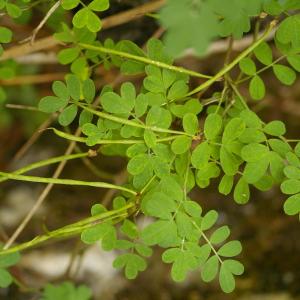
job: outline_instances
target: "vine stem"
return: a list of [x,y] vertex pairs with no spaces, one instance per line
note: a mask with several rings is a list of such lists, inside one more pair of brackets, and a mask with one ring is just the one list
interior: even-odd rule
[[[115,144],[129,144],[127,145],[136,144],[142,144],[146,142],[142,139],[131,139],[115,140],[111,140],[99,139],[95,145]],[[54,132],[57,135],[65,139],[73,141],[86,143],[87,139],[88,138],[81,137],[77,137],[71,134],[66,133],[55,128],[51,128]],[[159,144],[161,142],[166,142],[174,140],[179,135],[168,136],[170,137],[161,138],[156,140]]]
[[[16,175],[20,175],[22,174],[38,168],[43,167],[48,165],[57,163],[63,161],[75,159],[85,157],[90,156],[90,152],[86,152],[82,153],[75,154],[69,155],[64,155],[48,159],[33,163],[17,170],[12,173]],[[7,178],[0,178],[0,183],[5,181],[9,179]]]
[[286,58],[286,55],[283,55],[281,56],[275,60],[270,64],[264,67],[259,70],[252,76],[249,76],[243,79],[236,81],[235,84],[239,84],[244,82],[248,80],[254,76],[257,75],[258,75],[263,72],[272,67],[279,62],[285,58]]
[[129,193],[133,195],[138,195],[136,194],[138,193],[133,190],[120,186],[103,182],[90,182],[77,180],[69,179],[48,178],[33,176],[29,176],[19,175],[12,173],[10,173],[0,172],[0,176],[2,176],[6,179],[10,179],[20,181],[22,181],[40,183],[54,184],[65,185],[88,186],[92,187],[101,188],[114,189],[124,191]]
[[212,76],[207,75],[181,67],[171,65],[158,61],[150,59],[145,56],[140,56],[134,55],[130,53],[119,51],[117,50],[104,47],[91,45],[83,43],[79,43],[78,45],[83,48],[100,52],[119,56],[125,58],[141,62],[145,64],[155,65],[155,66],[184,74],[200,78],[210,79]]
[[53,231],[50,231],[43,235],[38,236],[27,242],[22,243],[8,249],[0,250],[0,256],[5,255],[16,252],[31,248],[43,243],[51,239],[58,238],[63,238],[72,236],[80,233],[84,230],[92,227],[101,222],[112,221],[116,224],[133,213],[128,210],[131,209],[134,211],[135,205],[132,201],[125,206],[117,210],[108,211],[98,215],[90,217],[80,221],[60,228]]
[[157,127],[155,126],[148,126],[143,124],[137,123],[133,121],[108,114],[103,112],[97,111],[91,108],[85,106],[79,103],[75,103],[83,109],[92,113],[102,118],[106,119],[122,124],[145,129],[157,132],[173,134],[182,135],[186,135],[191,137],[195,139],[197,139],[197,137],[182,131],[171,130]]
[[260,38],[244,51],[239,55],[230,63],[227,65],[211,78],[187,94],[186,96],[190,96],[201,91],[202,91],[218,80],[222,77],[232,69],[244,58],[248,55],[258,46],[262,43],[276,25],[277,24],[276,20],[273,20],[270,24],[265,32]]
[[221,258],[216,250],[210,241],[201,229],[197,224],[196,222],[192,222],[195,228],[198,229],[202,236],[206,242],[210,247],[214,253],[217,257],[221,264],[223,264],[223,262]]

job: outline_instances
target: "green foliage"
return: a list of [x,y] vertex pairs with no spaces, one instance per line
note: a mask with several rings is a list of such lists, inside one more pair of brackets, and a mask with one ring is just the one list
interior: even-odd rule
[[47,284],[44,289],[41,300],[90,300],[92,295],[92,294],[91,290],[87,287],[83,285],[81,285],[77,287],[72,284],[74,283],[69,282],[65,282],[58,285],[48,284]]
[[[106,11],[109,7],[109,0],[93,0],[87,5],[77,10],[76,14],[74,16],[72,21],[73,25],[77,28],[82,28],[86,27],[89,31],[93,32],[97,32],[101,29],[102,25],[100,18],[97,16],[96,12]],[[66,10],[71,10],[77,7],[82,5],[81,1],[77,0],[62,0],[62,7]]]
[[[252,187],[266,192],[276,184],[280,184],[282,192],[289,196],[282,207],[287,215],[298,215],[300,211],[300,142],[293,147],[285,137],[286,125],[277,119],[266,123],[252,110],[253,101],[263,100],[268,91],[263,72],[271,70],[280,83],[290,86],[296,81],[300,66],[299,15],[289,13],[300,8],[297,1],[255,0],[169,0],[161,10],[159,20],[166,30],[165,45],[157,39],[149,39],[144,50],[130,40],[122,40],[116,43],[110,39],[100,41],[97,34],[102,25],[97,13],[109,9],[109,0],[96,0],[84,2],[77,0],[62,0],[61,5],[72,17],[72,29],[64,23],[54,37],[66,45],[58,54],[58,61],[65,66],[69,65],[70,72],[63,81],[55,81],[52,85],[53,95],[43,97],[39,103],[39,110],[45,113],[58,114],[58,124],[63,127],[78,124],[84,136],[79,137],[54,129],[55,133],[63,138],[83,143],[88,147],[101,146],[96,149],[104,155],[121,156],[127,161],[128,180],[122,187],[106,183],[100,186],[122,190],[113,200],[111,211],[100,204],[92,205],[90,218],[75,223],[76,233],[81,233],[81,240],[87,244],[99,243],[105,251],[117,250],[119,254],[112,265],[118,269],[124,269],[126,278],[133,279],[147,268],[147,259],[157,246],[163,249],[162,261],[170,265],[173,281],[183,281],[190,272],[199,271],[203,282],[210,282],[218,278],[221,289],[227,294],[235,289],[235,276],[243,275],[244,267],[236,258],[242,251],[241,242],[229,239],[231,228],[218,222],[218,213],[215,209],[204,213],[200,202],[189,198],[189,192],[196,186],[201,189],[208,188],[213,180],[217,184],[219,193],[233,199],[239,206],[249,202]],[[173,57],[180,55],[189,47],[194,48],[197,54],[204,54],[211,41],[219,37],[241,38],[251,30],[251,21],[263,12],[282,20],[275,34],[275,44],[278,51],[274,52],[265,40],[272,27],[273,22],[262,36],[256,35],[252,44],[238,56],[228,63],[214,76],[205,75],[173,65]],[[96,74],[94,70],[101,63],[105,69],[118,68],[123,75],[142,75],[142,85],[126,82],[114,88],[95,84]],[[58,286],[46,285],[42,299],[91,299],[91,292],[84,287],[75,288],[70,282]],[[6,287],[13,281],[6,268],[16,263],[18,256],[2,256],[0,251],[0,287]],[[20,9],[16,4],[0,0],[0,9],[4,9],[11,17],[17,17]],[[14,76],[14,67],[5,62],[0,65],[0,80]],[[12,39],[11,30],[0,26],[0,43],[9,43]],[[190,91],[190,77],[208,79],[194,90]],[[217,90],[208,100],[203,97],[212,93],[208,87],[218,81]],[[251,100],[240,91],[243,82],[248,88]],[[145,227],[139,225],[138,214],[148,219]],[[0,88],[0,101],[4,102],[5,92]],[[240,72],[236,79],[232,78],[236,72]],[[72,226],[66,226],[64,230],[71,230]]]
[[18,252],[16,252],[14,253],[9,254],[2,256],[0,256],[0,288],[5,288],[9,286],[13,281],[13,277],[12,276],[7,268],[12,266],[19,262],[20,256]]

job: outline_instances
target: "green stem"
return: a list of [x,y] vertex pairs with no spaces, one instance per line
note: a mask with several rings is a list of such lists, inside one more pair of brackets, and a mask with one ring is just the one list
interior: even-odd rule
[[83,181],[68,179],[45,178],[41,177],[31,176],[18,175],[11,173],[0,172],[0,176],[2,176],[7,179],[30,182],[52,184],[68,185],[85,186],[100,188],[114,189],[124,191],[134,195],[138,194],[133,190],[123,187],[103,182],[91,182]]
[[249,110],[249,108],[245,100],[242,95],[241,95],[239,91],[235,85],[235,84],[232,83],[230,79],[229,82],[229,83],[232,89],[236,95],[240,100],[244,106],[245,108],[245,109]]
[[148,65],[154,65],[160,68],[162,68],[181,73],[200,78],[204,78],[208,79],[212,77],[211,76],[203,74],[181,67],[179,67],[171,65],[158,61],[153,60],[146,57],[134,55],[129,53],[116,50],[104,47],[91,45],[83,43],[79,43],[78,45],[83,48],[108,54],[115,55],[125,58],[141,62]]
[[102,118],[110,120],[121,124],[128,125],[134,127],[141,128],[157,132],[173,134],[182,135],[186,135],[194,138],[196,137],[192,135],[185,132],[161,128],[154,126],[148,126],[143,124],[137,123],[133,121],[108,114],[103,112],[97,111],[91,108],[85,106],[81,104],[77,103],[77,105],[83,109],[92,113]]
[[275,60],[270,64],[257,71],[254,75],[246,77],[246,78],[236,81],[235,84],[239,84],[244,82],[252,78],[253,76],[258,75],[263,72],[272,67],[277,63],[284,59],[285,57],[286,59],[286,55],[282,55],[284,56],[281,56]]
[[276,24],[276,22],[272,21],[267,29],[263,35],[254,43],[234,59],[231,63],[227,65],[211,78],[190,92],[185,96],[190,96],[201,91],[202,91],[207,88],[215,82],[222,77],[232,69],[244,58],[253,51],[256,47],[262,43],[269,34]]
[[201,235],[204,239],[208,245],[209,245],[213,252],[217,257],[221,264],[223,264],[223,262],[221,258],[215,248],[207,237],[201,229],[196,222],[192,222],[194,226],[201,234]]
[[130,215],[129,209],[134,207],[134,203],[130,203],[120,209],[111,211],[105,212],[101,214],[87,218],[83,220],[63,227],[56,230],[47,232],[47,234],[38,236],[33,239],[29,241],[10,248],[5,250],[0,250],[0,256],[34,247],[47,241],[51,239],[60,238],[70,237],[80,233],[84,230],[90,228],[94,226],[100,222],[105,222],[111,220],[115,223],[119,222]]
[[[134,139],[132,140],[128,139],[124,139],[122,140],[98,140],[96,144],[94,145],[111,144],[126,144],[130,145],[133,144],[141,144],[145,143],[145,141],[141,139]],[[78,137],[75,136],[61,131],[54,128],[53,129],[54,133],[60,137],[65,138],[65,139],[74,141],[75,139],[77,142],[82,142],[86,143],[87,139],[88,138],[80,138],[80,141],[79,141]],[[159,139],[155,140],[159,143],[171,141],[177,137],[179,136],[175,135]]]
[[[39,168],[52,164],[58,163],[58,162],[70,160],[80,158],[89,156],[89,152],[85,152],[83,153],[68,155],[60,156],[48,159],[34,163],[31,164],[17,170],[12,173],[16,175],[20,175],[22,174],[38,168]],[[0,178],[0,182],[4,182],[5,181],[9,179],[7,178]]]

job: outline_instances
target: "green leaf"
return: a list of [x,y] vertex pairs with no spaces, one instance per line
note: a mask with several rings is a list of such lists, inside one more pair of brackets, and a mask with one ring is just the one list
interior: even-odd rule
[[123,233],[131,239],[136,239],[138,236],[138,230],[136,224],[135,224],[131,221],[127,219],[125,219],[121,227],[120,228]]
[[148,200],[146,204],[146,212],[151,216],[152,216],[163,219],[171,219],[171,213],[176,211],[177,207],[177,206],[174,200],[168,196],[163,193],[159,192],[154,192],[152,196],[151,194],[151,199]]
[[216,222],[218,218],[218,214],[215,210],[211,210],[203,216],[202,220],[201,221],[201,230],[204,231],[210,229]]
[[300,72],[300,56],[299,54],[296,54],[292,55],[288,55],[287,58],[288,63],[298,72]]
[[248,202],[250,197],[249,185],[248,184],[243,178],[240,178],[234,190],[234,199],[236,203],[240,204],[244,204]]
[[131,104],[130,106],[128,102],[127,104],[120,96],[113,92],[106,92],[101,98],[101,103],[105,111],[116,114],[121,113],[130,113],[130,112],[133,107]]
[[221,266],[219,276],[219,280],[220,286],[223,292],[227,293],[231,293],[235,288],[235,279],[233,275],[224,264],[221,264]]
[[67,75],[66,80],[67,87],[69,94],[74,100],[78,101],[80,98],[80,81],[77,76],[70,74],[71,75]]
[[211,40],[218,35],[218,22],[216,14],[212,10],[209,4],[202,2],[200,7],[196,9],[192,6],[187,5],[186,1],[173,1],[168,3],[160,10],[160,20],[162,23],[163,27],[167,29],[167,33],[164,40],[167,50],[171,55],[175,56],[181,54],[184,49],[188,47],[194,48],[198,54],[203,54],[207,48]]
[[204,131],[205,137],[209,140],[214,139],[220,132],[222,128],[222,118],[219,114],[213,113],[215,114],[209,114],[206,119],[204,125]]
[[1,26],[0,27],[0,43],[7,43],[11,42],[12,38],[12,31],[9,29],[5,27]]
[[82,28],[86,26],[88,21],[89,8],[83,8],[79,10],[78,10],[74,16],[72,22],[74,26],[74,27],[78,28]]
[[230,230],[228,226],[223,226],[214,231],[210,238],[210,242],[213,244],[218,244],[223,242],[228,238],[230,234]]
[[283,182],[280,187],[282,192],[285,194],[295,194],[300,192],[300,180],[292,179],[288,179]]
[[250,95],[253,100],[260,100],[263,98],[264,98],[266,90],[265,85],[263,81],[260,76],[256,75],[251,79],[249,86],[249,91]]
[[172,122],[172,118],[171,113],[167,110],[163,108],[157,107],[159,106],[153,106],[149,111],[146,118],[146,125],[151,126],[156,126],[162,128],[169,128]]
[[13,18],[17,18],[21,16],[22,15],[22,11],[19,7],[19,6],[16,5],[11,3],[6,3],[6,9],[9,16]]
[[156,136],[154,132],[150,130],[145,130],[144,133],[144,138],[146,145],[150,148],[154,148],[157,144],[156,140]]
[[267,65],[267,66],[271,64],[273,60],[273,56],[271,47],[265,42],[262,42],[259,46],[254,49],[254,53],[256,57],[262,64]]
[[191,216],[196,218],[201,216],[202,210],[201,206],[197,203],[193,201],[187,200],[188,201],[184,201],[183,205],[185,212],[189,214]]
[[269,157],[264,157],[254,162],[247,162],[245,168],[243,172],[243,178],[245,179],[247,183],[252,184],[256,183],[257,182],[264,176],[267,171],[270,162]]
[[57,56],[59,62],[64,65],[69,64],[75,60],[79,55],[80,53],[80,49],[76,47],[74,48],[70,48],[64,49],[59,52]]
[[229,270],[232,274],[237,275],[242,275],[244,272],[244,267],[239,261],[231,259],[226,259],[228,260],[224,260],[223,263],[224,267]]
[[238,172],[239,164],[239,163],[233,153],[232,153],[224,146],[222,146],[220,152],[220,161],[222,168],[225,173],[225,174],[230,176],[234,175]]
[[59,98],[65,101],[68,101],[70,96],[68,90],[66,86],[63,82],[59,81],[54,81],[52,85],[52,89],[55,95]]
[[78,6],[80,2],[80,0],[62,0],[62,4],[61,2],[62,7],[66,10],[70,10]]
[[180,99],[185,97],[184,96],[188,93],[189,88],[185,81],[183,80],[178,80],[171,86],[168,92],[167,97],[171,101]]
[[222,143],[225,143],[223,144],[229,143],[236,139],[242,134],[245,129],[245,125],[244,121],[240,118],[234,118],[230,120],[225,127],[222,138]]
[[221,194],[227,195],[231,192],[233,185],[233,176],[230,176],[225,174],[222,178],[219,185],[218,189]]
[[273,66],[273,70],[275,75],[279,81],[286,85],[291,85],[295,82],[296,78],[296,74],[294,70],[289,67],[282,65],[277,64]]
[[294,166],[286,166],[283,171],[286,177],[292,179],[300,179],[300,169]]
[[142,231],[141,236],[142,240],[146,243],[145,244],[150,246],[152,245],[159,244],[170,245],[174,244],[177,240],[177,227],[174,221],[170,220],[159,220],[149,225]]
[[88,244],[92,244],[102,239],[102,241],[103,241],[105,237],[113,238],[115,243],[116,238],[115,235],[115,229],[111,224],[105,223],[101,223],[89,228],[84,230],[81,234],[81,239],[84,243]]
[[161,191],[170,197],[177,201],[182,201],[182,200],[184,196],[183,189],[173,177],[167,176],[169,177],[165,177],[161,180],[160,185]]
[[0,288],[5,288],[7,287],[12,283],[13,279],[9,272],[7,270],[0,268]]
[[145,257],[149,257],[151,256],[153,252],[151,248],[145,245],[139,244],[135,244],[135,248],[137,252],[141,255]]
[[43,98],[42,98],[39,103],[39,110],[46,113],[53,113],[63,108],[67,105],[68,101],[67,99],[63,99],[53,96],[47,96]]
[[184,135],[177,137],[176,137],[172,143],[171,146],[171,148],[174,154],[182,154],[186,152],[190,149],[192,142],[192,138],[187,136],[182,136]]
[[240,118],[245,122],[246,126],[250,128],[254,128],[258,129],[262,128],[262,122],[259,117],[258,117],[256,113],[255,113],[250,110],[246,109],[240,112]]
[[290,165],[300,168],[300,159],[292,152],[287,152],[285,156],[285,157]]
[[95,89],[95,85],[93,81],[94,80],[88,79],[83,82],[82,89],[83,96],[86,102],[88,103],[92,103],[93,99],[94,100],[96,92]]
[[147,265],[145,260],[139,256],[135,254],[129,253],[118,256],[114,261],[113,264],[114,268],[125,268],[125,274],[126,278],[131,279],[137,278],[138,272],[143,271],[146,269]]
[[58,120],[61,126],[67,126],[71,124],[74,120],[77,114],[78,109],[76,105],[74,104],[72,104],[64,109],[63,111],[59,116]]
[[279,27],[276,32],[276,38],[283,44],[287,44],[291,43],[292,47],[296,48],[300,47],[300,37],[299,33],[300,21],[300,14],[295,14],[297,15],[293,15],[286,18],[280,23]]
[[160,178],[162,178],[166,177],[170,175],[170,164],[164,159],[163,159],[160,157],[159,157],[156,156],[151,158],[151,162],[153,169],[154,173]]
[[14,265],[20,260],[20,256],[19,252],[15,252],[5,255],[0,255],[0,268],[4,268],[9,267]]
[[196,175],[197,181],[197,183],[200,179],[200,181],[205,180],[209,180],[212,178],[216,178],[218,177],[220,173],[220,169],[216,163],[212,162],[210,162],[202,168],[198,170]]
[[299,141],[296,145],[294,150],[296,155],[299,157],[300,157],[300,143]]
[[92,299],[92,291],[87,287],[83,285],[76,287],[70,282],[64,282],[64,283],[57,285],[50,284],[48,283],[45,287],[42,296],[41,300],[88,300]]
[[135,175],[142,173],[146,166],[146,162],[148,162],[149,158],[147,154],[139,154],[139,155],[132,157],[129,162],[127,166],[127,169],[130,174]]
[[211,148],[208,143],[209,142],[203,142],[199,144],[194,150],[191,157],[191,162],[193,166],[197,169],[199,169],[206,165],[210,157],[211,153]]
[[300,194],[295,194],[287,199],[284,204],[284,212],[288,215],[295,215],[299,213],[300,213]]
[[236,240],[232,241],[230,241],[222,246],[218,251],[218,253],[220,256],[227,257],[231,257],[236,256],[241,253],[242,249],[242,246],[240,242]]
[[196,115],[191,113],[188,113],[184,115],[183,120],[183,127],[185,132],[189,134],[194,135],[197,133],[198,129],[198,120]]
[[251,58],[247,57],[245,58],[244,58],[239,62],[239,66],[242,72],[245,74],[250,76],[255,75],[256,71],[256,66],[254,62]]
[[211,257],[207,260],[201,271],[201,277],[204,282],[209,282],[213,280],[217,275],[219,268],[219,263],[220,263],[217,256],[215,255]]
[[277,153],[283,157],[285,157],[288,152],[292,150],[289,144],[281,140],[277,139],[269,139],[268,142],[273,151],[277,152]]
[[264,142],[266,141],[266,137],[264,133],[259,129],[253,128],[246,128],[243,133],[239,138],[239,140],[243,143],[249,144],[250,143],[259,143]]
[[277,136],[281,136],[285,134],[286,133],[286,129],[285,124],[281,121],[273,121],[269,123],[263,128],[264,132],[270,135]]
[[109,7],[109,0],[93,0],[88,6],[91,10],[96,11],[104,11],[108,9]]
[[247,162],[256,162],[260,160],[266,156],[269,152],[269,150],[267,146],[257,143],[252,143],[243,147],[241,153],[241,157]]

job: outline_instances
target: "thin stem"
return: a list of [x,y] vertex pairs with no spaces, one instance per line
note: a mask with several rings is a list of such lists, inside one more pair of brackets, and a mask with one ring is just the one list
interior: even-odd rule
[[223,262],[218,253],[210,241],[201,229],[196,222],[192,221],[194,222],[192,222],[195,228],[198,229],[201,234],[201,235],[204,239],[208,245],[209,245],[213,252],[217,257],[221,264],[223,264]]
[[257,75],[258,75],[263,72],[272,67],[277,63],[284,59],[286,56],[287,55],[282,55],[284,56],[281,56],[275,60],[270,64],[266,66],[259,70],[252,76],[249,76],[243,79],[236,81],[236,84],[239,84],[244,82],[248,80],[254,76]]
[[102,118],[106,119],[122,124],[145,129],[151,130],[157,132],[173,134],[182,135],[186,135],[195,138],[198,138],[190,134],[180,131],[172,130],[161,128],[154,126],[148,126],[143,124],[137,123],[133,121],[108,114],[103,112],[97,111],[91,108],[85,106],[81,104],[77,103],[77,105],[83,109],[92,113]]
[[245,109],[249,110],[249,108],[246,102],[243,97],[240,93],[238,89],[237,88],[234,83],[231,82],[231,80],[229,80],[229,83],[231,87],[234,92],[238,97],[242,103],[244,105]]
[[110,212],[105,212],[99,215],[84,219],[84,220],[65,226],[56,230],[47,232],[47,234],[38,236],[33,239],[32,240],[4,250],[0,250],[0,256],[24,250],[36,246],[45,242],[51,239],[69,237],[80,233],[84,230],[90,228],[94,226],[100,222],[103,222],[111,220],[116,223],[122,220],[130,215],[128,209],[133,208],[134,204],[131,203],[118,210],[108,211]]
[[[17,170],[13,172],[13,174],[18,175],[20,175],[35,169],[39,168],[52,164],[58,163],[58,162],[70,160],[80,158],[89,156],[89,153],[91,152],[86,152],[82,153],[69,155],[65,155],[56,157],[33,163]],[[5,181],[9,179],[7,178],[0,178],[0,183]]]
[[263,35],[254,43],[234,59],[231,63],[227,65],[222,69],[215,75],[210,79],[205,82],[187,94],[186,96],[190,96],[201,91],[202,91],[211,85],[222,77],[238,64],[241,60],[253,51],[256,47],[262,43],[276,25],[276,21],[272,21],[267,29]]
[[[112,144],[129,144],[127,145],[136,144],[142,144],[146,142],[142,139],[132,139],[113,140],[109,140],[99,139],[95,145]],[[51,128],[54,132],[57,135],[68,140],[72,140],[73,141],[86,143],[87,139],[88,138],[78,137],[74,136],[74,135],[63,132],[54,128]],[[166,138],[157,139],[158,144],[159,143],[171,141],[178,137],[177,135],[173,136],[165,137]]]
[[90,182],[77,180],[67,179],[46,178],[34,176],[30,176],[18,175],[11,173],[0,172],[0,176],[2,176],[7,179],[11,179],[13,180],[30,182],[41,183],[66,185],[87,186],[93,187],[100,188],[114,189],[123,191],[128,192],[131,194],[136,195],[137,193],[133,190],[123,187],[103,182]]
[[83,43],[79,43],[78,45],[83,48],[91,50],[97,51],[108,54],[116,55],[125,58],[137,61],[144,63],[148,65],[154,65],[158,67],[185,74],[196,77],[200,78],[204,78],[208,79],[213,77],[203,74],[181,67],[171,65],[158,61],[153,60],[148,58],[145,56],[139,56],[128,53],[104,47],[91,45]]

